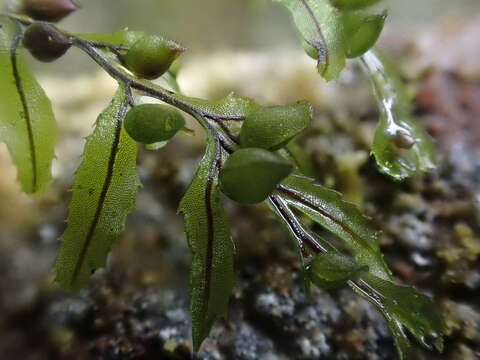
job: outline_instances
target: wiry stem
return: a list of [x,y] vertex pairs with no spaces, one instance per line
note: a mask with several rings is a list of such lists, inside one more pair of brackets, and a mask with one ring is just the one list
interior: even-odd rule
[[[122,112],[125,112],[128,105],[134,106],[132,90],[136,90],[142,94],[159,100],[175,107],[191,115],[201,124],[214,140],[215,146],[215,158],[209,173],[209,191],[221,168],[224,152],[231,154],[239,147],[239,136],[226,125],[224,120],[235,120],[240,121],[244,119],[244,115],[227,115],[208,110],[188,102],[188,98],[180,96],[174,92],[165,89],[147,81],[140,80],[123,68],[120,59],[123,51],[129,50],[127,46],[85,40],[78,36],[70,34],[54,27],[58,33],[68,38],[71,44],[85,53],[113,78],[125,89],[125,97]],[[333,253],[337,251],[334,246],[320,238],[305,226],[290,206],[288,199],[293,199],[322,215],[330,221],[341,228],[365,248],[369,248],[369,244],[365,242],[363,238],[354,232],[343,219],[334,216],[286,186],[278,185],[275,191],[267,199],[272,209],[286,225],[288,230],[297,243],[303,257],[308,258],[313,254],[324,253]],[[394,326],[397,336],[399,332],[403,335],[403,322],[391,317],[384,305],[382,295],[369,282],[360,278],[346,282],[359,295],[376,305],[389,322],[391,327]],[[5,14],[19,25],[27,26],[33,24],[30,20],[13,15]],[[311,11],[306,2],[301,0],[304,5]],[[324,54],[327,58],[323,60],[328,61],[328,54]],[[320,38],[324,38],[320,30]],[[207,198],[211,201],[209,192]],[[210,201],[206,207],[211,207]],[[208,216],[213,216],[210,210]],[[208,222],[212,223],[211,217]],[[388,278],[388,268],[386,272]],[[212,261],[211,257],[208,262]]]
[[[211,135],[220,146],[229,154],[233,153],[239,145],[238,135],[234,133],[225,125],[224,120],[243,120],[244,116],[231,115],[227,116],[218,113],[207,111],[181,100],[176,97],[174,92],[155,86],[149,86],[147,82],[143,82],[127,72],[119,69],[118,65],[112,63],[99,49],[107,49],[118,57],[121,51],[129,50],[127,46],[121,46],[104,42],[99,42],[86,40],[57,28],[54,28],[60,33],[68,38],[71,44],[85,53],[113,78],[126,89],[128,104],[133,105],[132,88],[148,96],[157,99],[173,106],[193,116]],[[302,253],[307,254],[307,249],[315,253],[329,251],[316,240],[304,227],[279,194],[272,194],[268,200],[279,213],[296,238]],[[30,25],[34,22],[12,15],[6,15],[23,26]]]

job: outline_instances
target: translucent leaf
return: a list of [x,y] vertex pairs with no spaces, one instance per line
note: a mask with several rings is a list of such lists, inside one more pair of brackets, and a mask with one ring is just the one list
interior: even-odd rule
[[[314,258],[308,271],[315,284],[324,287],[335,286],[346,280],[354,291],[375,305],[385,318],[394,338],[397,349],[402,360],[412,359],[414,352],[406,333],[407,329],[422,344],[429,347],[433,344],[441,352],[443,344],[442,335],[443,330],[439,311],[429,298],[416,292],[413,288],[397,285],[392,282],[391,274],[384,261],[378,245],[377,233],[354,205],[344,201],[340,194],[313,183],[311,179],[297,175],[292,175],[284,181],[278,189],[278,198],[271,199],[271,205],[277,216],[287,223],[289,232],[300,244],[309,243],[309,237],[313,238],[319,246],[316,250],[322,253]],[[290,207],[298,210],[342,240],[354,258],[354,262],[350,261],[338,252],[338,250],[310,232],[305,230],[292,213]]]
[[390,272],[384,261],[378,245],[378,233],[361,213],[356,206],[343,200],[341,194],[314,183],[313,179],[293,174],[282,183],[280,190],[287,203],[303,213],[335,235],[342,239],[347,247],[351,252],[357,264],[361,266],[368,266],[371,273],[386,280],[390,280]]
[[410,176],[435,169],[436,157],[431,138],[413,118],[410,113],[410,106],[401,81],[391,65],[381,56],[369,50],[362,58],[363,65],[371,78],[380,114],[379,123],[376,130],[372,147],[372,152],[381,170],[396,180],[402,180]]
[[390,281],[378,278],[370,274],[366,274],[362,276],[362,281],[357,283],[354,287],[354,290],[371,302],[378,308],[386,319],[389,327],[392,332],[399,355],[400,359],[411,359],[414,354],[405,331],[406,328],[422,345],[428,348],[434,346],[439,351],[443,351],[443,343],[442,334],[444,330],[442,320],[440,316],[440,311],[430,298],[417,292],[413,287],[398,285]]
[[356,279],[360,273],[367,271],[368,267],[357,265],[351,257],[340,253],[322,253],[315,256],[307,266],[307,271],[312,282],[322,288],[335,288],[346,284],[350,280]]
[[229,298],[234,282],[233,264],[234,260],[234,246],[231,239],[229,225],[221,202],[218,184],[218,172],[222,155],[220,147],[216,140],[209,138],[206,153],[199,166],[193,180],[181,202],[178,211],[184,215],[186,232],[189,246],[193,254],[191,273],[191,296],[192,334],[194,348],[197,352],[201,344],[208,335],[211,328],[216,319],[226,313]]
[[126,217],[134,206],[137,190],[139,185],[136,168],[136,157],[137,147],[135,141],[130,138],[122,126],[122,122],[128,107],[127,100],[124,89],[119,89],[112,102],[97,119],[93,134],[87,138],[82,162],[75,175],[75,179],[72,190],[72,197],[69,207],[68,225],[61,239],[62,245],[55,265],[56,275],[56,281],[65,289],[78,289],[84,285],[93,271],[105,265],[105,261],[113,243],[124,228]]
[[342,20],[345,32],[346,52],[346,56],[349,58],[354,58],[363,54],[371,48],[375,44],[383,29],[385,21],[387,15],[385,11],[383,14],[371,14],[361,11],[350,11],[342,14]]
[[330,4],[330,0],[275,0],[288,8],[292,13],[296,25],[305,41],[315,50],[318,61],[318,72],[327,80],[336,79],[345,65],[345,45],[343,24],[341,20],[341,14],[339,10]]
[[43,189],[51,178],[51,163],[54,156],[54,148],[57,132],[56,124],[50,101],[31,73],[27,70],[23,57],[17,50],[21,37],[21,30],[19,25],[8,18],[0,17],[0,141],[6,143],[12,158],[17,168],[17,178],[21,185],[23,191],[27,193],[33,193]]

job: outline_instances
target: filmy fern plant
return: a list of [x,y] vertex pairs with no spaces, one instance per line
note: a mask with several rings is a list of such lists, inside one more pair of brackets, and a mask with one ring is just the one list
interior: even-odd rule
[[[40,192],[48,184],[56,136],[56,124],[49,99],[25,65],[23,48],[40,61],[48,62],[59,58],[72,46],[81,50],[118,82],[118,89],[111,103],[98,117],[94,131],[87,139],[82,162],[75,175],[66,230],[61,237],[62,245],[55,264],[56,281],[62,288],[76,290],[84,286],[93,272],[105,265],[107,256],[134,205],[139,182],[136,167],[137,141],[152,149],[160,148],[179,131],[186,128],[180,110],[194,117],[207,133],[205,154],[177,211],[184,215],[186,233],[193,256],[191,271],[191,305],[193,345],[197,352],[218,317],[225,315],[229,297],[234,285],[234,248],[222,202],[221,192],[239,203],[254,204],[265,201],[297,246],[307,281],[323,288],[349,286],[353,291],[373,304],[384,317],[391,331],[401,359],[411,359],[414,355],[407,333],[428,348],[442,349],[442,323],[433,301],[412,288],[395,284],[379,248],[377,231],[354,205],[343,200],[340,194],[318,184],[306,175],[300,147],[292,139],[309,126],[313,108],[305,101],[280,106],[261,106],[252,99],[232,95],[213,101],[188,97],[177,91],[170,91],[149,80],[162,76],[178,90],[170,66],[185,48],[161,37],[128,30],[96,34],[73,34],[52,25],[78,7],[70,0],[25,0],[0,15],[0,139],[7,145],[18,172],[18,179],[24,193]],[[318,61],[318,73],[327,80],[337,79],[348,58],[358,58],[370,78],[379,109],[379,120],[371,151],[381,171],[398,181],[434,168],[435,160],[431,139],[412,118],[402,85],[390,64],[372,48],[382,30],[387,13],[378,10],[381,0],[274,0],[290,10],[301,35],[306,52]],[[305,217],[322,227],[341,241],[341,248],[322,238],[304,224]],[[169,105],[135,104],[136,94],[157,99]]]

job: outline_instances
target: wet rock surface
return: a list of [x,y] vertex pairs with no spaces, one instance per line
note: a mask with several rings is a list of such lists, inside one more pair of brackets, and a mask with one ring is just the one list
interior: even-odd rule
[[[180,138],[159,152],[140,152],[139,171],[144,186],[140,191],[136,210],[128,219],[127,230],[120,238],[110,258],[108,269],[95,273],[88,288],[78,293],[64,293],[52,285],[51,268],[58,245],[56,239],[63,229],[66,209],[69,164],[60,157],[58,166],[64,169],[46,194],[33,200],[25,199],[1,181],[5,201],[1,204],[0,279],[0,352],[5,359],[43,360],[58,359],[138,360],[161,359],[192,359],[188,294],[190,256],[176,208],[203,150],[201,141],[196,138]],[[470,98],[480,85],[478,77],[459,76],[452,67],[440,67],[412,81],[416,115],[436,139],[441,159],[438,171],[423,178],[396,184],[378,172],[368,153],[376,115],[365,81],[354,66],[346,70],[343,80],[325,90],[317,98],[310,93],[321,80],[306,72],[307,63],[297,69],[288,62],[288,70],[295,74],[281,78],[286,84],[293,79],[303,88],[284,86],[293,90],[282,99],[304,97],[315,103],[317,115],[311,131],[300,139],[312,158],[317,180],[341,191],[360,206],[383,232],[381,242],[382,250],[397,279],[436,297],[442,308],[447,330],[445,354],[423,353],[427,359],[478,359],[480,355],[480,162],[478,107]],[[381,316],[367,303],[347,289],[325,291],[314,288],[306,294],[294,247],[265,206],[239,206],[227,200],[226,208],[232,219],[232,232],[237,248],[237,283],[231,301],[228,318],[218,322],[198,355],[198,359],[292,359],[384,360],[396,358],[393,342]],[[451,89],[457,95],[447,103],[437,99]],[[86,130],[80,126],[80,130],[66,136],[62,143],[71,150],[69,139]],[[447,79],[438,87],[432,78]],[[337,99],[328,107],[328,97]],[[241,95],[250,95],[247,88]]]

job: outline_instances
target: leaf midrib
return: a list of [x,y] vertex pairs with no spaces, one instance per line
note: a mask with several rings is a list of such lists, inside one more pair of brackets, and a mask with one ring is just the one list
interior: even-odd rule
[[[205,203],[207,219],[207,243],[205,276],[204,300],[202,306],[202,314],[206,315],[208,311],[210,302],[211,284],[213,261],[213,252],[214,234],[215,234],[214,225],[212,199],[214,182],[220,165],[220,148],[217,140],[215,140],[215,150],[214,161],[210,167],[208,173],[205,196]],[[202,324],[202,337],[203,337],[205,330],[203,321]]]
[[115,123],[115,129],[114,140],[112,143],[107,169],[106,177],[100,195],[95,213],[86,236],[82,249],[75,266],[70,285],[72,286],[77,279],[86,257],[86,255],[90,246],[101,215],[108,191],[110,187],[113,176],[113,169],[115,165],[121,134],[122,124],[122,119],[124,118],[128,104],[128,98],[125,96],[114,119]]
[[33,134],[33,127],[32,127],[30,110],[28,106],[26,95],[22,84],[22,80],[18,69],[17,54],[17,49],[22,37],[21,28],[17,22],[13,22],[15,25],[15,35],[10,48],[10,59],[12,66],[12,72],[17,90],[23,110],[24,117],[27,129],[29,148],[32,165],[32,192],[36,192],[38,187],[37,155],[35,149],[35,140]]
[[[281,185],[279,189],[295,200],[301,202],[305,206],[319,213],[323,216],[329,219],[342,228],[346,232],[356,241],[364,247],[368,251],[377,257],[377,251],[370,246],[363,238],[356,234],[356,232],[343,222],[330,214],[326,211],[317,206],[292,189]],[[381,267],[385,267],[383,263]]]

